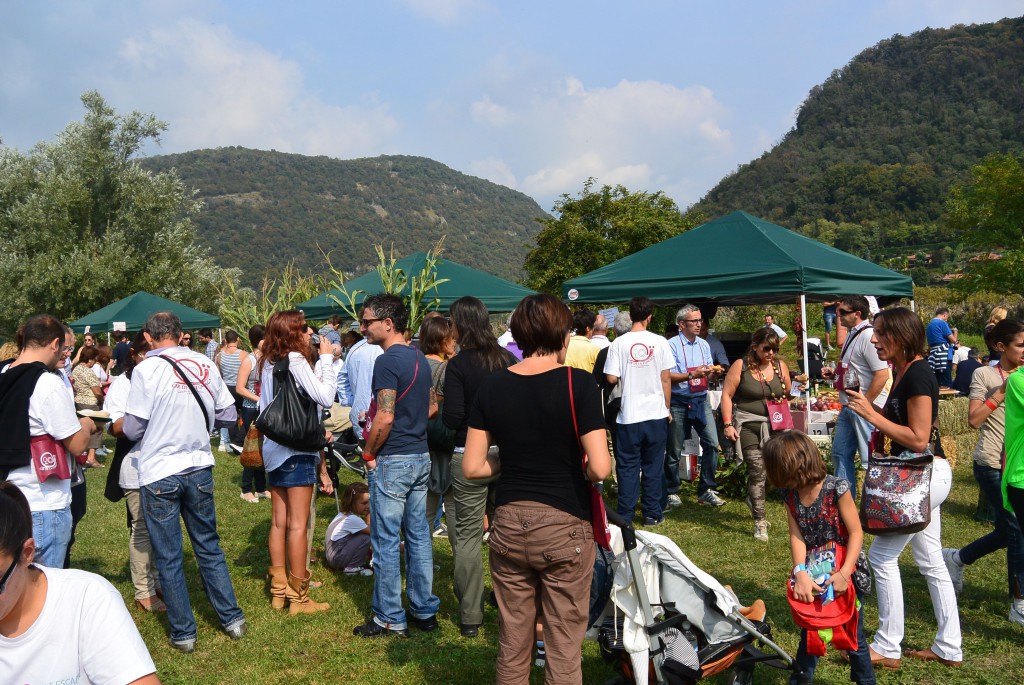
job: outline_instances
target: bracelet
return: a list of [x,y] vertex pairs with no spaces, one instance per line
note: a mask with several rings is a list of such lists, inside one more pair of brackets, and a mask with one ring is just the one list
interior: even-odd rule
[[735,428],[736,427],[735,420],[731,418],[728,422],[723,420],[723,425],[726,427],[731,427]]
[[799,564],[794,567],[792,574],[794,576],[800,572],[806,572],[806,566],[803,564]]
[[991,411],[995,411],[999,405],[994,402],[991,397],[985,400],[984,404],[989,407]]
[[375,456],[364,452],[362,456],[362,459],[367,462],[373,461],[377,460]]

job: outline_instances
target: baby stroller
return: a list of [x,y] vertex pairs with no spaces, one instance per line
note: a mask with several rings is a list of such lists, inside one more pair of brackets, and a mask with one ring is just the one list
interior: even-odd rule
[[792,657],[773,641],[764,603],[759,599],[749,607],[743,607],[732,590],[701,570],[667,537],[647,532],[638,532],[615,512],[608,510],[609,521],[620,528],[624,553],[617,555],[611,567],[610,598],[588,634],[597,638],[603,657],[617,669],[618,676],[605,685],[650,684],[691,685],[706,677],[732,670],[729,685],[746,685],[753,682],[754,667],[759,663],[783,670],[800,671]]

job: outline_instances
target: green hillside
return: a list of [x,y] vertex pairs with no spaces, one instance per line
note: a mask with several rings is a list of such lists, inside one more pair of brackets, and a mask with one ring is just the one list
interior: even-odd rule
[[812,90],[799,111],[795,127],[771,150],[724,179],[695,206],[712,218],[739,208],[877,261],[906,256],[908,245],[933,254],[935,264],[960,258],[956,238],[943,225],[944,202],[951,183],[964,181],[969,168],[991,153],[1024,152],[1024,18],[1013,18],[990,24],[924,30],[907,37],[898,35],[867,49]]
[[514,281],[522,277],[522,263],[540,227],[536,220],[547,215],[534,200],[519,192],[456,171],[428,158],[393,155],[351,161],[230,147],[154,157],[144,160],[145,167],[155,170],[176,169],[187,186],[194,187],[206,205],[197,220],[199,243],[209,247],[219,265],[243,269],[245,283],[254,284],[267,269],[278,270],[293,258],[298,268],[311,269],[321,264],[320,248],[330,253],[334,265],[356,275],[375,266],[374,244],[394,245],[397,256],[430,248],[439,237],[446,234],[445,257]]

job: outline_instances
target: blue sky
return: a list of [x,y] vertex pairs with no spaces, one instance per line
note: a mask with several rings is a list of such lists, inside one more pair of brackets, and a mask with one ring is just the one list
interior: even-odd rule
[[171,126],[154,153],[233,145],[346,158],[393,154],[421,155],[530,194],[547,210],[561,193],[576,194],[589,176],[635,190],[664,191],[684,207],[699,199],[723,176],[767,150],[791,128],[795,112],[811,88],[865,49],[892,35],[1024,15],[1024,0],[717,1],[649,0],[644,2],[449,0],[301,1],[239,0],[54,0],[7,3],[0,27],[0,141],[22,150],[52,138],[69,122],[81,118],[80,94],[98,89],[117,110],[153,112]]

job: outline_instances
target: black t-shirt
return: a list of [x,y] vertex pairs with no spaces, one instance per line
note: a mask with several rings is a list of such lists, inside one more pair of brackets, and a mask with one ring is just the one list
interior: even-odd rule
[[119,341],[114,347],[111,353],[111,356],[115,362],[118,368],[124,368],[127,361],[130,345],[124,341]]
[[[884,410],[886,418],[902,426],[908,426],[908,419],[906,411],[908,400],[913,397],[922,395],[929,396],[932,404],[931,417],[933,424],[938,414],[939,388],[937,380],[926,360],[919,360],[909,365],[903,376],[889,393]],[[935,455],[945,457],[944,452],[935,427],[933,434],[935,441]],[[897,455],[906,450],[906,447],[893,441],[890,450],[890,455]]]
[[[469,419],[469,427],[488,431],[500,452],[501,470],[497,485],[496,505],[525,501],[541,503],[586,520],[590,519],[590,495],[582,467],[580,450],[572,418],[568,384],[570,371],[564,366],[541,374],[526,376],[503,370],[489,376],[481,382]],[[584,370],[571,369],[577,421],[580,435],[604,428],[600,394],[592,376]]]
[[[478,349],[464,349],[450,359],[445,373],[444,392],[444,403],[442,417],[444,425],[455,431],[455,447],[464,447],[468,428],[469,415],[481,383],[485,378],[495,372],[486,368]],[[506,368],[519,361],[510,353],[506,351],[502,368]]]
[[375,398],[379,390],[391,389],[396,391],[395,417],[388,438],[375,456],[421,454],[428,452],[426,433],[429,410],[429,395],[431,387],[431,372],[428,362],[422,352],[407,345],[396,344],[391,346],[374,361],[372,387]]

